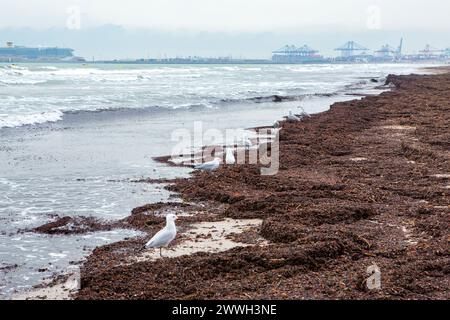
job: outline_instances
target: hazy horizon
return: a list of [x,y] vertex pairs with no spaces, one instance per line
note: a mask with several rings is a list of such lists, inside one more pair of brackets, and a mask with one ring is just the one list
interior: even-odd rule
[[243,3],[236,0],[221,2],[217,0],[150,0],[130,0],[125,3],[117,0],[75,1],[62,0],[55,3],[49,0],[40,0],[8,2],[1,0],[2,9],[0,16],[0,44],[11,41],[18,45],[35,46],[66,46],[75,49],[75,54],[89,59],[119,59],[154,58],[182,56],[227,56],[251,58],[270,58],[271,52],[287,44],[303,45],[308,44],[326,56],[336,56],[334,49],[349,40],[354,40],[374,51],[385,44],[397,47],[401,36],[404,40],[404,51],[412,53],[422,49],[427,44],[443,49],[450,47],[450,21],[448,17],[450,3],[439,0],[422,1],[416,0],[411,1],[401,0],[394,2],[382,0],[364,0],[322,1],[319,5],[317,1],[271,0],[248,0]]

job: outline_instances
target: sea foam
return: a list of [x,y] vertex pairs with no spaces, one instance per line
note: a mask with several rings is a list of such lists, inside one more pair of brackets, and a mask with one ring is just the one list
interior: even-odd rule
[[0,118],[0,128],[9,127],[17,127],[27,125],[39,124],[47,122],[55,122],[61,120],[63,116],[63,112],[57,110],[53,111],[22,115],[9,115],[4,118]]

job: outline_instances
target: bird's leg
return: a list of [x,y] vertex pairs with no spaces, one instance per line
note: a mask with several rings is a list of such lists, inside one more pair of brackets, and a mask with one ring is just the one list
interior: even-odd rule
[[160,257],[163,258],[162,251],[162,247],[160,247]]

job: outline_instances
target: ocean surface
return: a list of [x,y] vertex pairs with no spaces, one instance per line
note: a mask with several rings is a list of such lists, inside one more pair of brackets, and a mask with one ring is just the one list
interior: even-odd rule
[[[119,230],[76,236],[43,236],[25,230],[53,220],[55,216],[92,216],[102,219],[114,220],[127,216],[134,207],[157,201],[168,201],[170,196],[163,186],[131,182],[141,178],[164,178],[187,177],[190,169],[169,167],[151,160],[154,156],[169,155],[176,142],[171,140],[171,134],[178,129],[193,130],[194,122],[201,121],[205,130],[212,129],[224,130],[269,125],[300,106],[310,113],[324,112],[335,101],[355,99],[351,94],[383,92],[376,89],[389,73],[404,74],[425,72],[419,70],[425,65],[388,64],[372,65],[144,65],[20,64],[16,65],[0,64],[0,298],[9,298],[15,292],[26,290],[53,275],[63,272],[72,263],[80,261],[96,246],[139,235],[138,232]],[[274,95],[285,97],[284,102],[274,102]]]

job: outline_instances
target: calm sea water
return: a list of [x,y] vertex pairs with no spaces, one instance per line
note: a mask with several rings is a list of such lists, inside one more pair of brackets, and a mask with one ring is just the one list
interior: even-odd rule
[[[169,154],[175,142],[171,142],[171,132],[181,128],[192,129],[194,121],[202,121],[205,129],[212,128],[221,130],[271,124],[299,106],[311,113],[326,111],[333,102],[353,98],[348,93],[380,92],[370,80],[374,78],[381,81],[390,73],[404,74],[419,71],[420,65],[207,65],[148,66],[134,65],[80,65],[62,64],[48,65],[30,64],[8,65],[0,66],[0,297],[8,298],[14,291],[26,289],[53,274],[63,271],[71,261],[78,261],[96,246],[139,234],[121,230],[77,236],[63,236],[51,237],[18,231],[50,221],[52,215],[69,216],[93,216],[104,219],[117,219],[127,216],[132,208],[151,202],[168,200],[169,194],[161,185],[148,185],[129,182],[140,177],[169,178],[189,175],[189,170],[167,167],[152,160],[154,156]],[[290,96],[289,101],[281,103],[272,102],[271,95]]]

